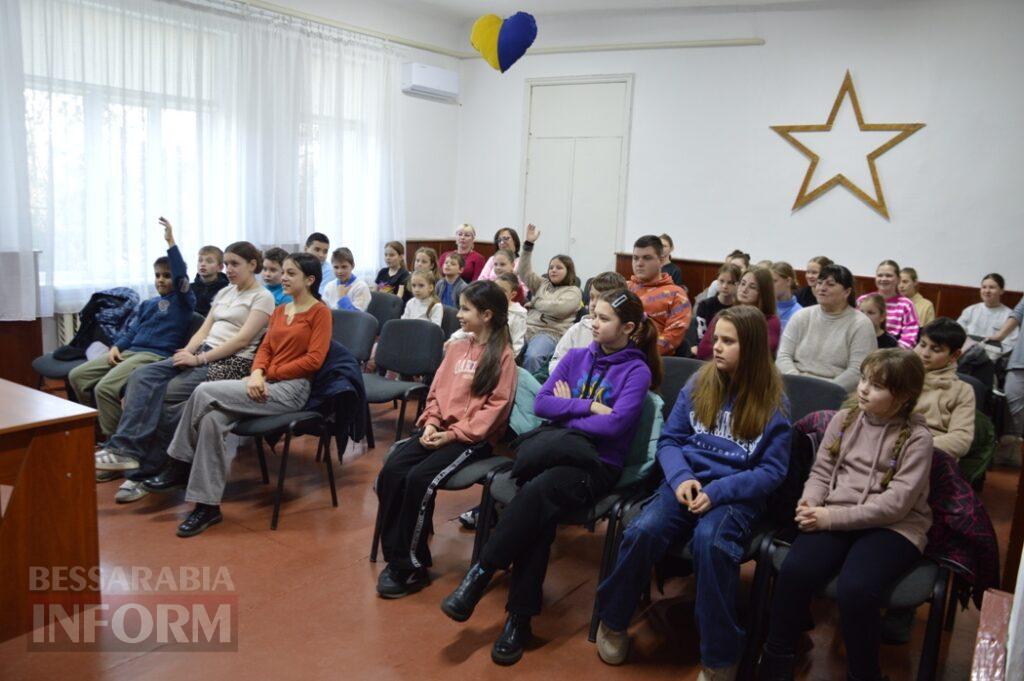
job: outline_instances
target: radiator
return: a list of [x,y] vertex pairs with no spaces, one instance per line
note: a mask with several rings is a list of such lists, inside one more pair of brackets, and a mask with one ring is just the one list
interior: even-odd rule
[[56,342],[56,348],[70,343],[79,328],[79,317],[77,313],[58,313],[54,314]]

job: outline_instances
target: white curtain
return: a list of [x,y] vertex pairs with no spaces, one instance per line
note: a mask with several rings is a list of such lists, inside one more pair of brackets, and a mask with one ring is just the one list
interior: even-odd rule
[[26,152],[24,85],[20,35],[19,0],[0,0],[0,160],[0,265],[0,320],[33,320],[37,315],[37,307],[32,242]]
[[178,244],[192,269],[199,246],[246,239],[262,247],[301,244],[312,230],[327,233],[333,246],[346,245],[354,251],[360,273],[372,271],[384,242],[395,237],[393,174],[393,114],[398,56],[382,41],[226,1],[175,2],[164,0],[21,0],[31,224],[36,247],[40,249],[44,301],[51,297],[56,312],[77,311],[95,289],[130,285],[144,295],[151,295],[152,261],[166,249],[156,219],[164,215],[175,225]]

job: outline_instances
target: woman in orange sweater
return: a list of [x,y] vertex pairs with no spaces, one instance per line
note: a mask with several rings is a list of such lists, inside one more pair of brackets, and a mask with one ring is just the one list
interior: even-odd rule
[[477,280],[461,292],[458,316],[462,329],[471,336],[451,343],[431,385],[425,410],[417,422],[422,431],[398,443],[381,470],[376,486],[380,504],[381,544],[387,565],[378,578],[377,591],[383,598],[399,598],[419,590],[429,583],[427,568],[432,564],[427,542],[431,529],[435,490],[443,481],[473,459],[488,456],[505,429],[515,394],[516,370],[507,323],[508,300],[503,290],[493,281]]
[[158,476],[145,481],[146,490],[165,491],[187,485],[186,501],[195,502],[195,508],[177,530],[179,537],[194,536],[223,519],[219,507],[232,457],[225,445],[225,439],[236,423],[244,419],[302,410],[309,396],[312,379],[326,358],[332,334],[332,315],[319,296],[322,273],[321,265],[314,255],[294,253],[284,260],[282,283],[286,294],[292,296],[292,302],[278,306],[270,318],[267,332],[253,362],[251,375],[247,379],[215,381],[201,384],[189,398],[168,451],[171,464]]

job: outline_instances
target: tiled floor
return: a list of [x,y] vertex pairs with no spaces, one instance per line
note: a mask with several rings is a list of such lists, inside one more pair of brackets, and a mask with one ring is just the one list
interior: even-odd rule
[[[370,489],[393,430],[394,412],[381,406],[374,413],[379,438],[376,449],[345,464],[338,475],[340,507],[331,508],[324,470],[313,463],[314,441],[298,440],[290,467],[280,526],[276,533],[269,530],[273,487],[261,485],[253,452],[243,450],[236,461],[223,506],[226,521],[195,538],[179,540],[173,531],[189,508],[177,496],[148,498],[124,507],[112,502],[117,482],[98,486],[102,569],[108,574],[115,567],[211,566],[228,568],[238,602],[238,652],[170,653],[157,648],[118,652],[28,652],[27,636],[0,644],[0,679],[173,679],[422,679],[557,678],[562,672],[574,678],[667,679],[683,681],[697,677],[698,655],[686,580],[676,580],[634,624],[634,651],[628,665],[615,669],[602,664],[586,638],[602,536],[579,529],[563,529],[555,545],[545,587],[545,612],[533,623],[537,642],[511,671],[493,665],[488,654],[503,621],[505,580],[500,577],[471,620],[460,626],[442,615],[437,604],[456,584],[467,564],[474,536],[458,528],[457,515],[477,501],[480,489],[440,494],[435,519],[433,585],[416,595],[395,602],[376,597],[373,587],[380,567],[367,561],[377,500]],[[835,636],[836,615],[826,602],[816,607],[815,646],[800,672],[807,679],[842,679],[844,666]],[[968,679],[978,616],[974,608],[959,615],[954,635],[945,637],[940,679]],[[1007,537],[1018,472],[998,469],[991,473],[983,494],[1002,542]],[[894,680],[914,678],[926,609],[921,609],[911,645],[883,648],[884,669]],[[274,480],[276,457],[269,458]]]

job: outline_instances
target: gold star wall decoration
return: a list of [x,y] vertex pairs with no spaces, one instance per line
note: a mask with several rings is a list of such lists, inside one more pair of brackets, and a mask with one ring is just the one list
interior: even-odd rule
[[[796,211],[810,203],[837,185],[841,185],[888,220],[889,215],[884,195],[874,160],[925,126],[923,123],[893,123],[887,124],[865,123],[850,73],[847,71],[826,123],[817,125],[775,125],[770,127],[809,159],[810,163],[792,210]],[[869,153],[866,157],[875,191],[875,198],[871,197],[840,172],[812,190],[808,189],[819,161],[819,157],[790,133],[819,132],[830,132],[843,101],[848,95],[850,99],[860,131],[883,132],[889,131],[899,133]]]

